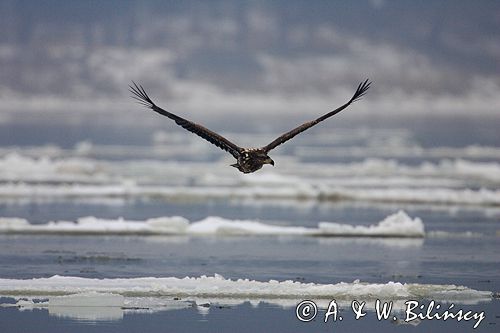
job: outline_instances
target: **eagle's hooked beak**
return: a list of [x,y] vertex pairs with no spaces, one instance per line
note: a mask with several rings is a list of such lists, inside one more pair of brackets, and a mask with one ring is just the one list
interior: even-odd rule
[[274,166],[274,162],[270,157],[266,162],[268,164],[272,164],[270,165]]

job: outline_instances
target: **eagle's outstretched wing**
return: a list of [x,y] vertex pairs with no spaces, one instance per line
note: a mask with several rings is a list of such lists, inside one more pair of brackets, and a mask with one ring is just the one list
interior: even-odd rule
[[222,136],[198,124],[192,122],[167,111],[155,105],[146,92],[143,87],[133,82],[133,86],[129,86],[130,91],[133,95],[132,97],[138,101],[142,105],[153,110],[154,111],[175,121],[175,123],[187,130],[199,136],[220,148],[232,154],[236,158],[238,158],[242,149]]
[[288,132],[282,135],[267,145],[262,148],[266,153],[273,149],[279,145],[291,139],[300,133],[306,130],[324,120],[336,114],[341,111],[347,107],[352,103],[362,98],[371,85],[371,83],[368,79],[363,82],[359,84],[357,89],[355,93],[351,99],[346,103],[338,108],[320,117],[315,120],[307,122]]

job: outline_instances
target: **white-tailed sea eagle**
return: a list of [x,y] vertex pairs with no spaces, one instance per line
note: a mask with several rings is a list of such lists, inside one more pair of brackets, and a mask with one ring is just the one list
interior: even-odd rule
[[191,132],[196,134],[206,140],[220,148],[228,152],[236,158],[237,163],[230,165],[245,173],[251,173],[261,169],[264,164],[270,164],[274,166],[274,162],[268,155],[269,151],[289,140],[304,131],[330,117],[338,113],[365,95],[371,84],[370,80],[366,80],[359,84],[356,91],[352,97],[348,102],[334,110],[312,121],[307,122],[282,135],[264,147],[256,148],[243,148],[238,146],[222,136],[202,126],[167,111],[157,106],[151,99],[141,85],[137,85],[134,81],[130,87],[130,91],[138,102],[148,108],[175,121],[176,124]]

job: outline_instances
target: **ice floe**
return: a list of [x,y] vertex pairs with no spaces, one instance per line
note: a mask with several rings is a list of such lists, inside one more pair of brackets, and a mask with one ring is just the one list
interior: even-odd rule
[[13,298],[14,302],[0,304],[1,307],[16,307],[20,310],[47,309],[50,315],[87,321],[120,320],[126,312],[145,313],[184,309],[196,306],[201,315],[206,315],[212,305],[226,306],[235,306],[248,302],[257,307],[262,302],[286,308],[294,308],[301,299],[311,299],[322,308],[326,308],[333,298],[342,307],[347,307],[352,300],[371,302],[379,299],[393,302],[395,311],[401,311],[405,300],[433,300],[439,302],[451,302],[459,304],[472,304],[491,301],[493,296],[492,292],[475,290],[464,286],[391,282],[383,283],[363,283],[357,280],[351,283],[341,282],[333,284],[304,283],[289,280],[283,281],[272,280],[264,281],[245,279],[227,279],[216,273],[214,276],[189,277],[182,278],[170,277],[117,278],[99,279],[65,276],[54,276],[47,278],[19,279],[0,279],[0,297]]
[[[266,282],[247,279],[227,279],[216,273],[214,276],[189,277],[180,278],[172,277],[113,278],[99,279],[56,275],[48,278],[18,279],[0,279],[0,295],[58,296],[85,293],[105,293],[110,306],[120,306],[122,298],[108,295],[113,294],[129,297],[167,296],[172,297],[209,297],[254,298],[287,298],[298,299],[306,297],[321,299],[363,299],[367,300],[384,299],[400,300],[409,299],[432,299],[444,301],[452,301],[489,300],[493,297],[491,291],[479,291],[462,286],[391,282],[383,283],[341,282],[334,284],[303,283],[290,280],[283,281],[271,280]],[[65,299],[57,299],[56,305],[74,303],[74,298],[69,297]],[[84,302],[96,303],[94,297],[87,297]]]
[[423,237],[425,234],[423,222],[418,218],[411,219],[404,211],[400,211],[387,217],[375,225],[355,225],[326,222],[320,222],[316,228],[310,227],[288,226],[268,224],[257,221],[243,220],[231,220],[218,217],[208,217],[200,221],[192,222],[182,217],[177,216],[152,218],[144,221],[132,221],[121,218],[113,220],[90,217],[81,218],[74,222],[70,221],[58,221],[45,224],[30,224],[27,220],[18,218],[0,218],[0,233],[20,234],[24,233],[35,234],[124,234],[147,235],[286,235],[309,236],[364,237]]
[[[227,165],[231,163],[229,159],[216,162],[163,160],[153,159],[143,159],[138,155],[132,160],[123,160],[115,161],[89,158],[77,154],[55,157],[50,154],[35,157],[13,151],[0,156],[0,181],[39,182],[61,181],[89,183],[92,175],[94,182],[114,181],[124,178],[129,178],[138,182],[145,180],[160,182],[165,182],[164,176],[168,173],[170,181],[181,182],[194,182],[199,185],[220,184],[229,179],[231,184],[237,185],[254,184],[293,184],[299,182],[315,183],[318,178],[323,182],[331,179],[330,184],[361,186],[404,185],[413,187],[430,186],[437,181],[442,186],[454,186],[466,182],[473,182],[483,184],[500,183],[500,164],[496,162],[483,162],[460,159],[442,159],[435,163],[423,162],[417,165],[408,165],[393,159],[366,158],[359,162],[341,163],[302,163],[292,156],[283,155],[276,157],[279,174],[268,170],[263,170],[256,174],[243,176]],[[84,149],[78,147],[77,152]],[[213,168],[216,163],[217,169]]]
[[483,188],[477,189],[423,188],[394,187],[382,188],[361,188],[332,186],[319,184],[314,185],[304,182],[282,186],[267,186],[261,185],[245,187],[225,186],[154,186],[140,185],[133,182],[124,182],[119,184],[109,185],[68,184],[60,185],[15,183],[0,184],[0,198],[8,199],[17,198],[29,198],[33,199],[50,198],[93,198],[97,197],[108,198],[139,198],[143,197],[160,198],[168,200],[215,199],[253,199],[258,200],[281,199],[329,201],[391,202],[397,203],[450,204],[500,206],[500,190]]

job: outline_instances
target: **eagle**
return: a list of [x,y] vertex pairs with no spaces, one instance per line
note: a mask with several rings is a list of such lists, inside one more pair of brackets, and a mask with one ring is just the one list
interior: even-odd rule
[[156,112],[173,120],[178,125],[208,141],[218,147],[228,152],[235,158],[237,162],[231,165],[243,173],[252,173],[261,169],[266,164],[274,165],[274,161],[267,155],[271,150],[291,139],[300,133],[327,119],[343,110],[356,101],[360,100],[366,93],[372,83],[367,79],[359,84],[354,94],[349,101],[336,109],[314,120],[305,123],[283,134],[267,145],[259,148],[246,148],[240,147],[219,134],[218,134],[199,124],[197,124],[163,109],[156,105],[148,95],[143,87],[137,84],[133,81],[129,87],[132,94],[132,98],[136,99],[140,104]]

